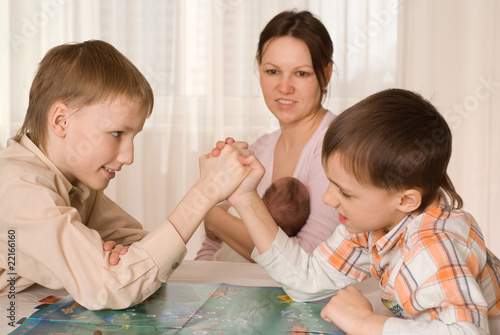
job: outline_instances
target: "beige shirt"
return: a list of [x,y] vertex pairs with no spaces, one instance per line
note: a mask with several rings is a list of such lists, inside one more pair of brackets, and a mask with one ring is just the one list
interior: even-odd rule
[[[72,185],[57,168],[28,137],[24,136],[20,143],[9,139],[7,148],[0,150],[0,295],[17,293],[35,283],[54,289],[66,289],[77,302],[89,309],[122,308],[141,302],[157,290],[184,258],[186,251],[185,243],[167,219],[148,234],[139,223],[100,191],[95,191],[80,183]],[[109,240],[130,246],[127,254],[122,256],[118,265],[108,265],[109,252],[103,251],[103,241]]]

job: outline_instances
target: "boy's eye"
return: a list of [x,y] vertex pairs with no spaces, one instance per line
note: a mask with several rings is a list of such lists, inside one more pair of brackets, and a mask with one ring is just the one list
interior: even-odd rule
[[114,131],[110,133],[115,137],[120,137],[122,133],[122,131]]
[[342,197],[346,198],[350,198],[351,196],[347,194],[340,189],[339,188],[339,193],[340,193]]

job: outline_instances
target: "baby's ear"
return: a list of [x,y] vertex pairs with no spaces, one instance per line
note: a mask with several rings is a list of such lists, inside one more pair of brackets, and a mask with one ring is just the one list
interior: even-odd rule
[[70,114],[70,110],[67,105],[61,102],[55,102],[51,107],[49,111],[48,120],[48,125],[50,129],[56,136],[61,137],[65,137],[67,132],[68,126],[68,122]]
[[420,205],[422,201],[422,197],[421,192],[415,189],[409,189],[404,191],[403,191],[400,196],[400,200],[399,204],[398,209],[404,212],[408,213],[412,212],[417,209]]

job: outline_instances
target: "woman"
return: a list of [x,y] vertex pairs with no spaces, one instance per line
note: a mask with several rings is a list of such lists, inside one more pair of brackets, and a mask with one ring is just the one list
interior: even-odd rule
[[[321,161],[321,148],[324,134],[334,115],[323,107],[322,103],[332,73],[333,59],[333,45],[327,30],[322,23],[308,11],[285,11],[274,17],[261,32],[256,57],[258,64],[261,88],[267,106],[280,123],[280,129],[272,133],[260,137],[251,147],[259,160],[266,168],[266,172],[259,185],[258,192],[261,197],[272,182],[283,177],[292,176],[303,182],[308,188],[311,198],[310,215],[305,225],[292,240],[310,252],[330,235],[339,223],[337,211],[323,203],[322,197],[328,185]],[[222,240],[249,260],[254,245],[242,221],[228,212],[229,205],[218,205],[205,218],[205,229],[207,236],[196,258],[200,260],[211,260]]]

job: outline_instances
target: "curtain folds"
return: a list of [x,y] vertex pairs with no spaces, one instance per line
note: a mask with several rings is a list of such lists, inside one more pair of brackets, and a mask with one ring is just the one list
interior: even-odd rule
[[418,91],[433,102],[448,121],[454,137],[453,152],[449,169],[449,174],[458,192],[464,200],[464,206],[478,221],[485,237],[487,246],[500,256],[500,247],[497,242],[500,235],[500,227],[496,221],[496,206],[500,201],[500,114],[500,67],[498,61],[500,57],[500,3],[494,0],[468,1],[444,0],[440,1],[425,0],[421,1],[402,1],[400,8],[400,19],[398,45],[398,86]]
[[[38,63],[50,48],[63,43],[96,39],[102,39],[112,44],[129,58],[147,77],[155,93],[155,106],[153,114],[136,140],[134,165],[124,168],[105,192],[150,229],[164,220],[198,177],[198,157],[212,148],[216,140],[230,136],[251,142],[261,135],[278,128],[278,124],[264,104],[259,85],[255,56],[260,31],[273,16],[285,9],[308,9],[322,20],[330,32],[334,45],[335,72],[329,87],[326,107],[337,113],[370,94],[388,87],[398,87],[416,90],[436,104],[450,122],[454,137],[454,150],[450,170],[452,180],[465,201],[465,208],[472,212],[480,224],[490,247],[499,255],[500,249],[493,244],[500,231],[493,223],[494,204],[500,200],[500,156],[499,114],[494,112],[500,108],[500,67],[494,65],[500,54],[499,4],[494,0],[467,1],[353,0],[126,0],[12,0],[0,2],[0,31],[4,38],[0,42],[0,148],[21,126],[27,106],[29,88]],[[188,245],[188,259],[194,257],[204,232],[200,228]]]

